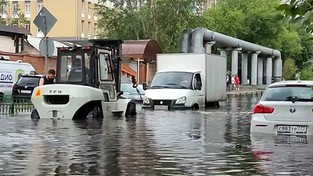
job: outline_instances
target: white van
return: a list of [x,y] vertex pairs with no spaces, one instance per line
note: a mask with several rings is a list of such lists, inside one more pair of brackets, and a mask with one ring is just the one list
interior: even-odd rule
[[12,95],[12,88],[14,84],[15,84],[22,75],[29,74],[30,74],[36,71],[35,70],[33,66],[31,64],[27,63],[22,63],[20,60],[15,62],[13,61],[0,60],[0,99],[1,99],[3,95]]

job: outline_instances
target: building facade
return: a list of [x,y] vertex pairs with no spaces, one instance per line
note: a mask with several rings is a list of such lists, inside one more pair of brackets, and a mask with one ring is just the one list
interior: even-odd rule
[[98,2],[98,0],[3,0],[7,3],[2,3],[0,9],[0,17],[8,24],[15,26],[24,27],[28,29],[34,37],[43,37],[44,35],[35,25],[33,21],[43,6],[49,11],[56,17],[57,21],[56,23],[47,36],[57,39],[62,40],[71,40],[96,38],[97,34],[97,25],[98,17],[96,14],[95,6]]

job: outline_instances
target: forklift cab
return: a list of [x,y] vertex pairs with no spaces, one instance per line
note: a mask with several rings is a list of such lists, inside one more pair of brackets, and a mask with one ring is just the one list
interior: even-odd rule
[[56,84],[72,84],[95,87],[100,89],[104,91],[105,96],[108,101],[117,101],[117,96],[120,92],[120,79],[121,75],[120,52],[121,40],[91,40],[84,46],[76,47],[78,46],[70,47],[66,47],[58,48],[57,70],[56,79]]

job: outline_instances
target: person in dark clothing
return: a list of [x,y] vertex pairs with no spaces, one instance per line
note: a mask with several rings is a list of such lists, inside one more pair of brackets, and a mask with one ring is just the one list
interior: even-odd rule
[[48,69],[48,73],[40,79],[39,84],[39,86],[43,85],[52,84],[54,83],[54,78],[56,73],[54,69],[50,69],[49,71]]

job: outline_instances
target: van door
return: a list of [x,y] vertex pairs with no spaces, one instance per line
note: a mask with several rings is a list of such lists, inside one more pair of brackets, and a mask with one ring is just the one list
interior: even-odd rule
[[202,78],[200,73],[196,73],[194,74],[193,83],[193,88],[195,95],[196,96],[200,107],[205,105],[205,96],[204,87],[202,82]]

